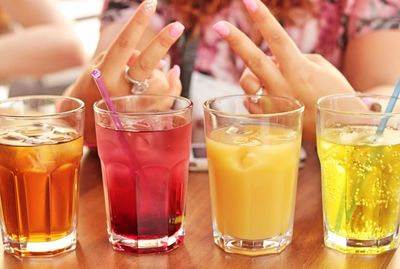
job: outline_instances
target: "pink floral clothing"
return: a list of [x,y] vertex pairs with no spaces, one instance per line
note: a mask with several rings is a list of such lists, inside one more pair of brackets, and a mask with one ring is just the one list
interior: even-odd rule
[[[294,10],[293,17],[296,24],[284,27],[304,53],[316,53],[320,54],[340,68],[343,54],[349,40],[353,38],[378,29],[400,29],[400,0],[315,0],[315,7],[319,15],[318,19],[301,10]],[[231,22],[249,36],[254,29],[247,16],[241,1],[233,0],[229,6],[218,13],[200,33],[194,65],[194,70],[221,80],[237,83],[244,68],[243,63],[211,27],[216,22],[222,19]],[[116,20],[124,20],[128,18],[140,1],[134,0],[110,0],[106,2],[102,19],[104,24]],[[174,14],[167,2],[158,0],[158,16],[152,23],[152,27],[157,30],[167,23],[175,20]],[[180,64],[180,44],[179,41],[172,51],[174,63]],[[266,44],[260,46],[266,49]]]

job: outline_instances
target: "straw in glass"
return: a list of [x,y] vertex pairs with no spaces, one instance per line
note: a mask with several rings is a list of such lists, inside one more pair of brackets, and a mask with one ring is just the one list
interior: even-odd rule
[[[400,93],[400,79],[397,83],[395,88],[390,99],[386,108],[385,113],[391,113],[393,110]],[[376,135],[380,135],[383,133],[388,121],[390,117],[391,116],[384,116],[381,120],[376,132]]]
[[[390,113],[393,111],[399,96],[400,92],[400,80],[399,80],[396,85],[392,93],[391,97],[385,110],[385,113]],[[380,135],[382,135],[386,127],[388,121],[390,117],[389,115],[385,115],[380,121],[380,122],[376,131],[375,138],[374,136],[373,142],[375,142]],[[336,230],[338,230],[341,224],[343,212],[344,202],[344,197],[341,204],[341,205],[339,209],[338,215],[335,227]],[[354,202],[346,212],[346,223],[348,223],[355,210],[355,205]],[[378,152],[374,152],[371,157],[371,160],[376,160],[376,156],[378,155]],[[363,187],[365,179],[359,183],[359,184],[358,188],[361,189]]]
[[123,125],[117,113],[114,105],[112,102],[104,83],[102,79],[102,75],[100,70],[99,69],[95,69],[90,73],[93,78],[101,95],[103,100],[104,100],[107,107],[110,112],[111,117],[115,125],[116,129],[121,130],[123,129]]

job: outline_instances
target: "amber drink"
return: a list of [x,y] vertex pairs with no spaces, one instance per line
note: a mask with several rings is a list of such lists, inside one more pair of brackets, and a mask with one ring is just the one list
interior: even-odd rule
[[78,196],[78,184],[80,161],[82,155],[83,141],[82,133],[83,113],[83,103],[79,100],[61,97],[43,96],[39,97],[9,99],[0,103],[0,109],[7,108],[0,111],[0,180],[1,229],[4,247],[5,251],[21,256],[50,256],[74,249],[76,244],[76,219]]

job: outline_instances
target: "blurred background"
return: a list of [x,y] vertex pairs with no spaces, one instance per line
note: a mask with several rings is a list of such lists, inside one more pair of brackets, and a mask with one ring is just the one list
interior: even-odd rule
[[[68,20],[72,23],[74,30],[77,34],[83,46],[86,59],[89,60],[95,51],[99,35],[99,19],[98,17],[101,12],[104,0],[54,0],[58,4],[61,11]],[[60,94],[74,81],[81,71],[84,66],[77,66],[38,76],[21,76],[3,81],[0,80],[0,98],[4,98],[8,96],[13,96],[37,94]]]

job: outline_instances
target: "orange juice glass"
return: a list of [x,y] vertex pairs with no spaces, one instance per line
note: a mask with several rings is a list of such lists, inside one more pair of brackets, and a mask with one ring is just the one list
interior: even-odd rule
[[280,252],[291,242],[298,169],[301,143],[303,105],[296,100],[280,97],[239,95],[241,96],[227,96],[209,100],[204,104],[206,141],[208,161],[212,210],[214,239],[215,243],[227,252],[249,255],[260,255]]

